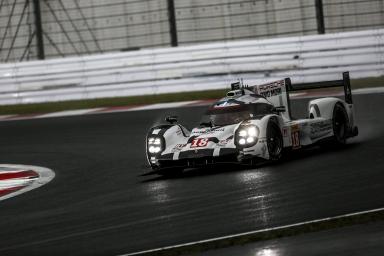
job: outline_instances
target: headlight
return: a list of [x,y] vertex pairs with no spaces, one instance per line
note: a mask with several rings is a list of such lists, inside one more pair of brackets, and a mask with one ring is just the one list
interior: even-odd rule
[[161,147],[151,146],[149,146],[148,150],[151,154],[155,154],[161,151]]
[[149,137],[147,140],[147,148],[149,153],[152,154],[157,154],[162,151],[164,146],[163,139],[159,137]]
[[248,136],[247,135],[247,131],[246,130],[242,130],[239,132],[239,136],[244,137]]
[[245,148],[246,147],[250,147],[256,144],[258,139],[259,134],[259,130],[257,126],[251,125],[247,125],[249,126],[240,126],[236,132],[235,141],[238,146],[241,147]]

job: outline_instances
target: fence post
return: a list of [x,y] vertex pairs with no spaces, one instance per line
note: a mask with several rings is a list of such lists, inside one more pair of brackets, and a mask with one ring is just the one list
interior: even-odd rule
[[35,32],[37,43],[37,58],[41,60],[44,59],[45,59],[44,47],[43,36],[43,32],[41,20],[41,16],[40,5],[39,0],[33,0],[34,9],[35,27]]
[[317,28],[318,34],[325,34],[324,16],[323,7],[323,1],[321,0],[315,0],[316,15],[317,23]]
[[171,46],[175,47],[178,46],[177,30],[176,21],[175,8],[174,4],[174,0],[168,0],[168,10],[169,24],[170,30]]

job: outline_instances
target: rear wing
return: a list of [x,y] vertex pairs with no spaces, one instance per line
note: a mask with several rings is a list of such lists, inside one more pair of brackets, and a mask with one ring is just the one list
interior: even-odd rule
[[352,98],[352,94],[351,89],[349,72],[343,72],[343,79],[341,80],[324,81],[320,82],[315,82],[292,85],[291,82],[289,78],[288,79],[288,83],[286,80],[286,83],[288,91],[292,91],[307,90],[323,88],[342,87],[344,87],[345,101],[346,103],[351,104],[353,103]]
[[264,97],[274,105],[275,107],[280,106],[285,106],[287,111],[281,114],[286,120],[291,120],[290,101],[289,96],[289,92],[294,91],[307,90],[324,88],[339,87],[344,87],[345,102],[352,105],[352,97],[350,81],[349,72],[343,72],[343,80],[337,80],[317,82],[306,83],[300,84],[292,84],[290,78],[287,78],[282,80],[261,85],[257,85],[253,86],[253,91],[258,94]]

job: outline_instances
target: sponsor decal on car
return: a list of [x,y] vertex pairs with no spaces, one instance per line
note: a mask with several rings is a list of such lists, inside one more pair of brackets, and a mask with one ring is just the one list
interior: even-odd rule
[[297,149],[301,147],[300,136],[300,128],[298,124],[295,124],[291,126],[291,141],[292,147],[293,149]]
[[199,135],[206,134],[211,134],[217,132],[224,132],[225,130],[225,128],[214,128],[212,129],[196,130],[192,131],[192,135],[195,134],[201,134]]
[[282,88],[285,84],[285,82],[286,81],[283,80],[279,81],[263,85],[260,85],[258,88],[258,93],[262,96],[266,97],[266,98],[282,94]]
[[310,127],[310,135],[311,139],[315,139],[326,136],[327,135],[332,132],[332,124],[331,120],[327,120],[323,121],[317,122],[311,124]]
[[171,152],[174,153],[182,150],[187,144],[177,144],[172,148]]
[[217,144],[218,146],[223,147],[227,145],[229,141],[229,139],[223,139],[225,140],[220,140]]

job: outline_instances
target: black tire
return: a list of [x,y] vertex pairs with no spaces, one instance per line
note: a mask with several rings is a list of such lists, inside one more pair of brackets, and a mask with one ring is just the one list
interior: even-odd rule
[[334,136],[333,137],[333,143],[336,145],[345,145],[348,132],[348,124],[349,122],[347,113],[343,105],[339,103],[336,103],[336,104],[333,111],[333,116],[332,120]]
[[270,157],[270,160],[275,161],[279,160],[282,156],[283,148],[283,138],[279,127],[275,122],[271,121],[270,121],[267,126],[267,146]]

